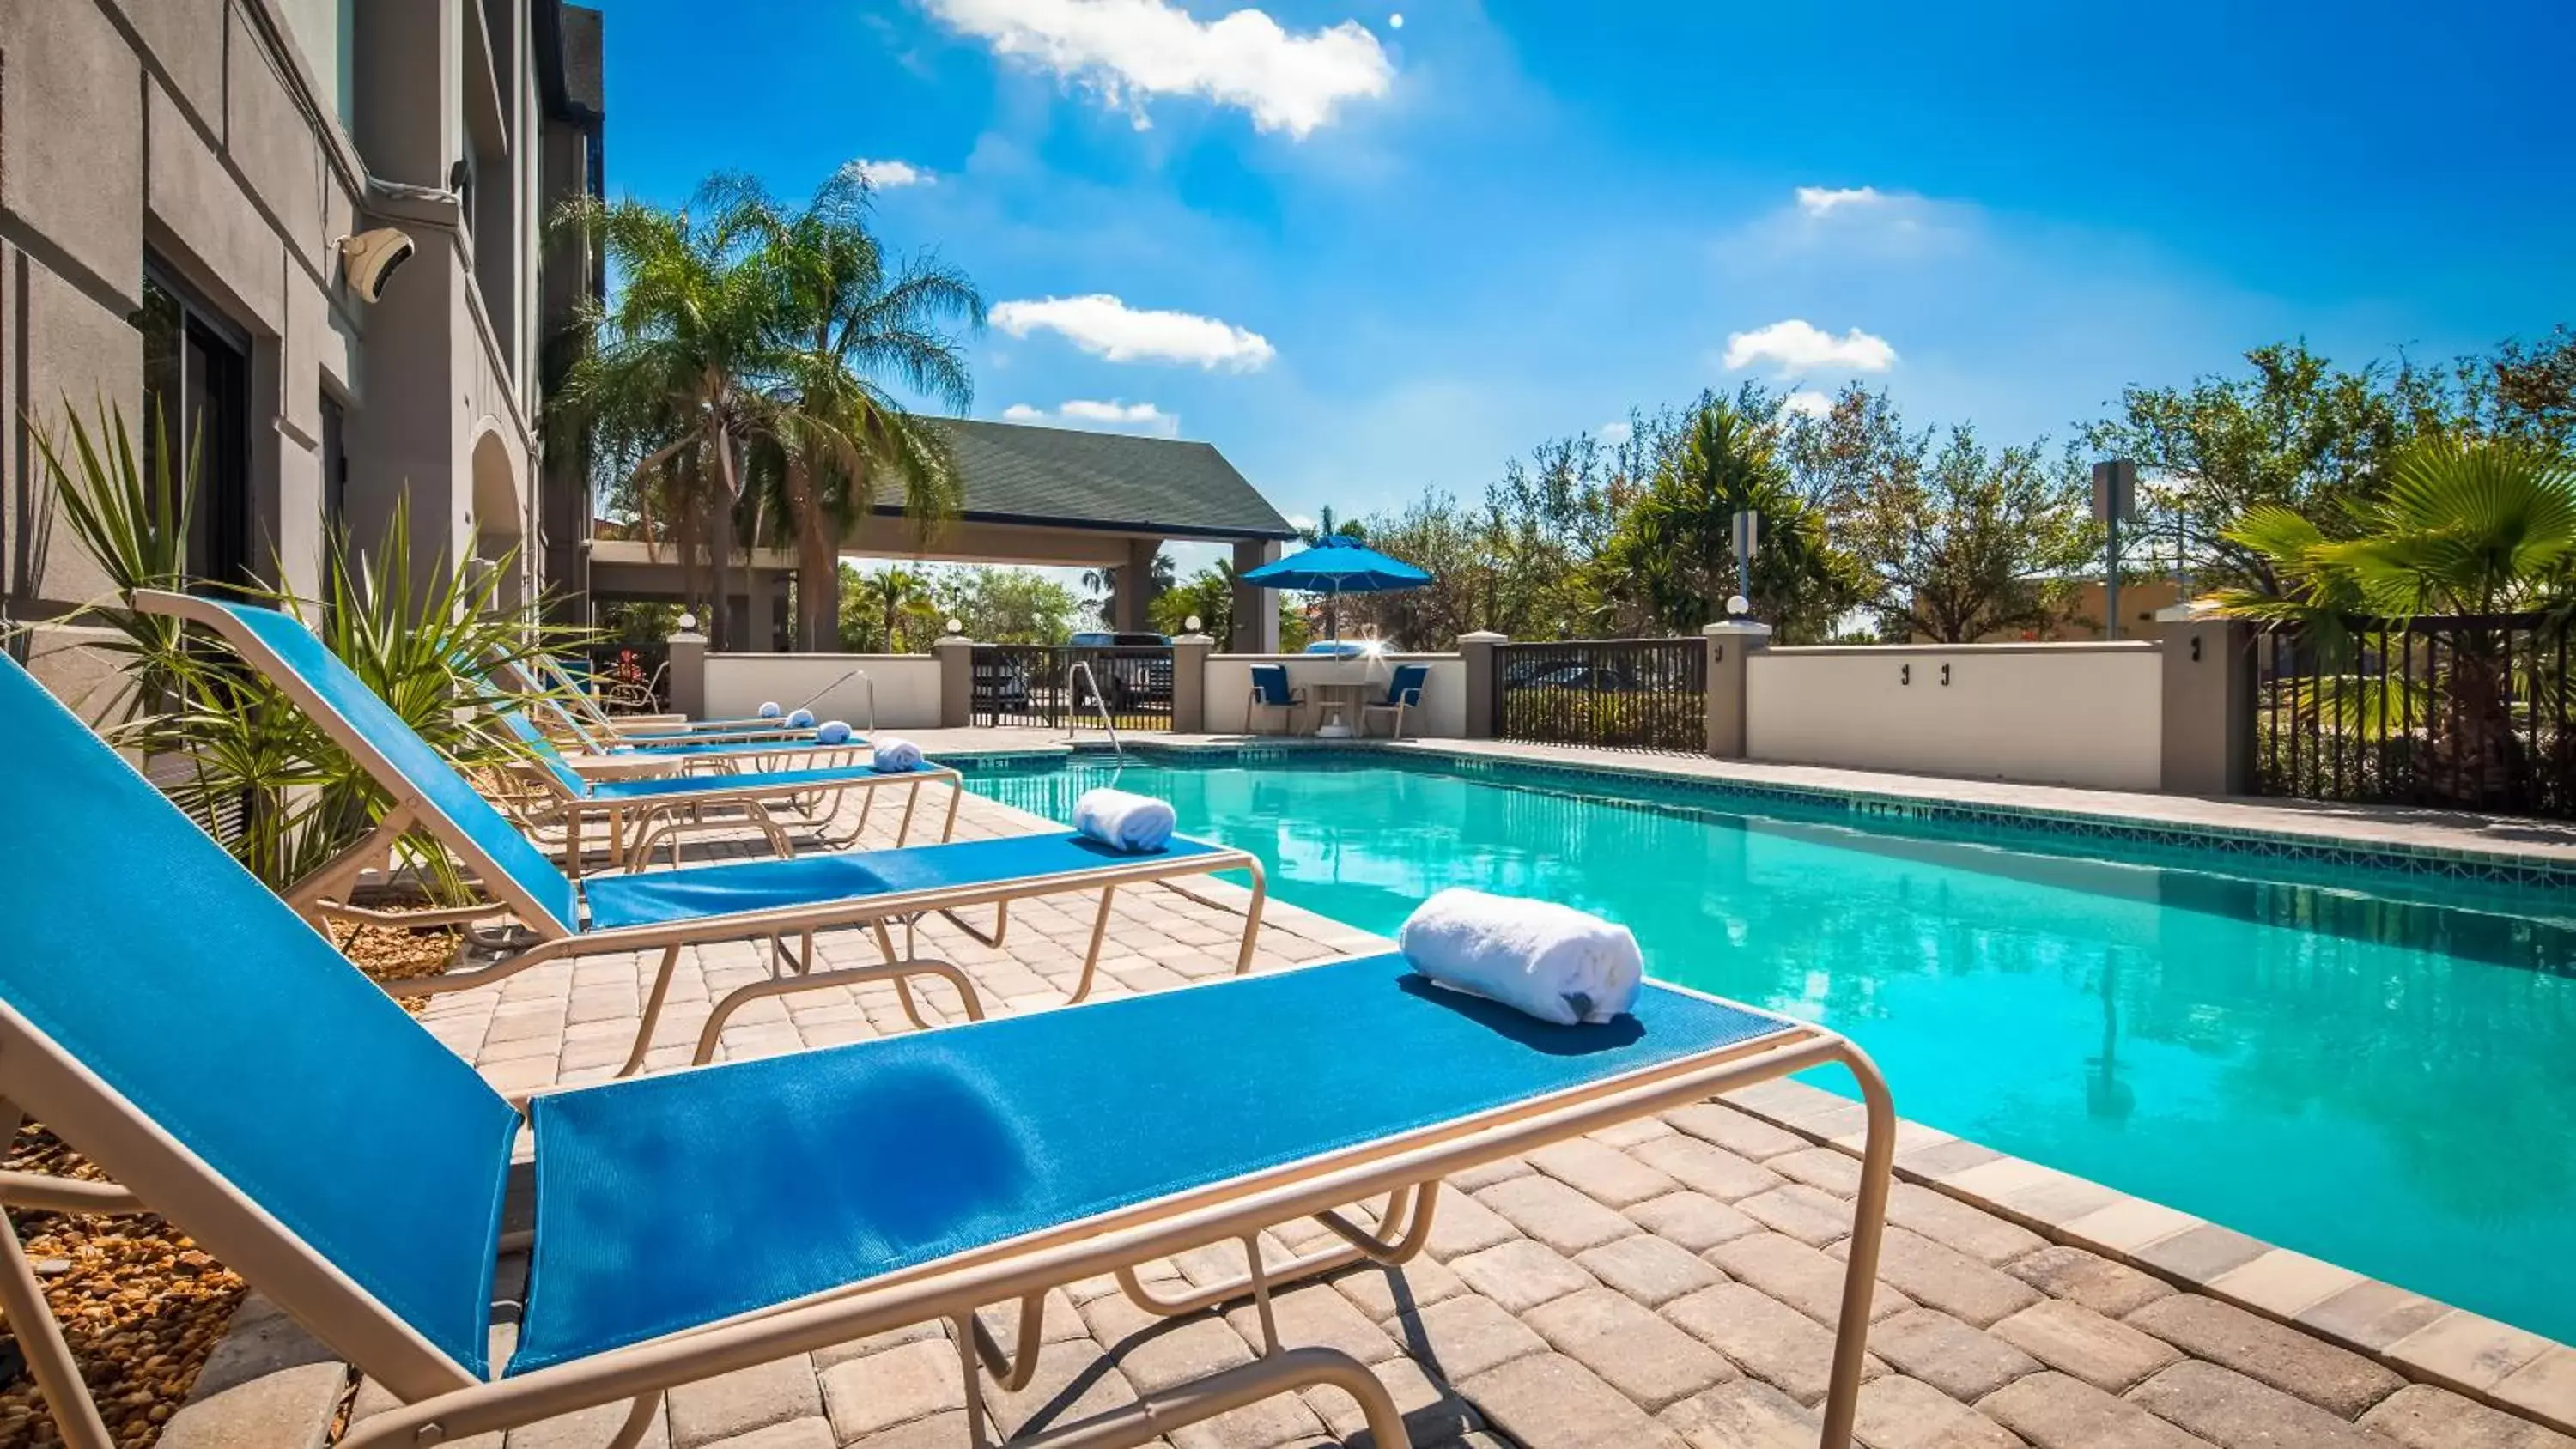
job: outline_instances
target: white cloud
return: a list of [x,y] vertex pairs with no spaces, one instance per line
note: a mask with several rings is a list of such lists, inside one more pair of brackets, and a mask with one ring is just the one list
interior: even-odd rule
[[1831,413],[1833,406],[1833,397],[1821,391],[1811,390],[1798,390],[1790,393],[1782,402],[1781,409],[1785,413],[1811,418],[1823,418]]
[[1065,425],[1145,432],[1167,437],[1177,435],[1180,419],[1151,403],[1133,403],[1076,399],[1067,401],[1051,412],[1026,404],[1011,404],[1002,414],[1004,421],[1040,425]]
[[1039,329],[1058,332],[1084,350],[1113,362],[1163,361],[1196,364],[1204,369],[1259,370],[1275,357],[1275,348],[1261,335],[1216,319],[1175,311],[1133,309],[1115,295],[1095,294],[1078,297],[1004,301],[990,311],[990,324],[1020,339]]
[[1293,513],[1286,516],[1285,520],[1291,528],[1302,531],[1311,529],[1317,526],[1317,521],[1312,515]]
[[1613,447],[1623,445],[1629,441],[1633,435],[1633,425],[1627,421],[1621,420],[1607,423],[1596,429],[1596,436],[1600,441]]
[[850,161],[843,169],[879,191],[911,186],[935,184],[937,177],[931,171],[900,160],[861,160]]
[[1146,124],[1142,102],[1157,95],[1195,95],[1246,110],[1262,131],[1284,131],[1301,140],[1329,121],[1343,102],[1385,95],[1395,70],[1373,33],[1354,20],[1306,33],[1290,33],[1260,9],[1244,8],[1204,23],[1168,0],[927,0],[930,12],[958,32],[986,40],[998,54],[1023,60],[1099,90],[1112,105],[1130,105],[1140,129]]
[[1843,369],[1856,372],[1880,372],[1891,368],[1898,359],[1894,348],[1883,339],[1854,327],[1838,338],[1801,319],[1788,319],[1750,331],[1730,334],[1724,358],[1724,367],[1735,371],[1763,361],[1775,365],[1783,375],[1815,369]]
[[1387,22],[1389,29],[1398,30],[1404,28],[1405,18],[1401,12],[1391,13]]
[[1892,198],[1871,186],[1852,188],[1832,188],[1801,186],[1796,189],[1796,202],[1800,211],[1811,217],[1827,216],[1838,209],[1873,207]]

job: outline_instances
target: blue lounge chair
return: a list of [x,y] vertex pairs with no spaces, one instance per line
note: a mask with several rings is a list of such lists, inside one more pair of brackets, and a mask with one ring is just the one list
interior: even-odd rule
[[[586,824],[594,819],[605,825],[606,867],[634,869],[650,863],[658,846],[668,840],[677,865],[679,837],[691,831],[757,829],[779,857],[797,853],[772,809],[788,812],[805,824],[823,849],[852,846],[867,826],[877,791],[897,787],[906,793],[895,844],[906,844],[922,785],[944,781],[951,793],[939,840],[951,838],[963,784],[955,771],[925,760],[907,770],[885,771],[864,763],[814,769],[600,781],[585,778],[515,702],[495,703],[491,713],[533,756],[529,767],[512,775],[523,787],[499,800],[533,836],[559,839],[565,873],[581,874]],[[834,835],[831,822],[842,801],[852,790],[861,793],[859,819],[844,834]],[[711,808],[736,812],[709,819],[701,813]]]
[[[916,925],[936,911],[987,945],[1002,944],[1013,900],[1097,890],[1100,904],[1071,1000],[1091,992],[1118,888],[1229,871],[1250,872],[1253,888],[1234,962],[1238,975],[1250,969],[1267,887],[1258,860],[1246,852],[1180,836],[1151,854],[1124,854],[1069,832],[777,860],[699,865],[668,872],[594,878],[579,888],[297,620],[274,609],[148,590],[134,595],[135,608],[205,624],[306,712],[395,802],[370,836],[287,891],[288,904],[307,915],[411,926],[483,921],[506,911],[535,941],[495,946],[501,957],[485,967],[403,981],[404,995],[435,995],[482,986],[549,960],[659,948],[662,958],[623,1075],[642,1069],[684,945],[745,939],[767,941],[776,958],[775,974],[724,995],[701,1032],[694,1061],[711,1059],[724,1021],[753,1000],[821,987],[890,980],[914,1024],[927,1026],[910,993],[914,976],[943,979],[957,991],[970,1018],[983,1014],[970,981],[950,963],[919,954]],[[350,892],[362,873],[415,828],[427,831],[472,870],[496,904],[388,916],[351,903]],[[817,965],[813,937],[821,931],[864,927],[874,933],[883,964],[829,969]],[[994,907],[996,927],[986,934],[957,913]],[[888,924],[906,927],[907,948],[898,954]]]
[[1291,687],[1288,671],[1284,664],[1253,664],[1250,669],[1251,687],[1247,708],[1247,733],[1258,733],[1254,727],[1258,709],[1275,708],[1281,711],[1281,733],[1293,733],[1295,709],[1306,702],[1306,692]]
[[[1027,1383],[1052,1288],[1106,1274],[1157,1315],[1248,1299],[1264,1327],[1263,1356],[1112,1411],[1077,1437],[1093,1449],[1132,1445],[1277,1394],[1329,1387],[1354,1396],[1384,1449],[1408,1443],[1396,1402],[1365,1366],[1336,1350],[1280,1342],[1270,1295],[1286,1282],[1363,1262],[1401,1264],[1423,1246],[1445,1176],[1789,1072],[1840,1061],[1861,1081],[1869,1127],[1823,1417],[1823,1444],[1847,1443],[1861,1379],[1895,1124],[1884,1086],[1856,1048],[1817,1027],[1654,984],[1618,1023],[1560,1028],[1421,982],[1396,955],[1344,961],[1239,981],[544,1096],[514,1107],[363,978],[18,668],[0,660],[0,754],[12,761],[11,827],[42,843],[0,874],[0,1090],[12,1123],[31,1111],[104,1172],[104,1182],[0,1174],[0,1202],[24,1208],[161,1214],[241,1274],[397,1401],[351,1426],[343,1449],[449,1445],[594,1407],[628,1405],[611,1449],[634,1449],[670,1388],[928,1321],[951,1325],[965,1382]],[[110,1442],[11,1223],[0,1222],[0,1304],[68,1443]],[[1215,1241],[1247,1246],[1244,1274],[1176,1301],[1146,1292],[1137,1265]],[[525,1250],[531,1264],[510,1353],[496,1354],[493,1282],[500,1254]],[[1332,1229],[1331,1246],[1286,1263],[1263,1261],[1261,1230],[1308,1216]],[[506,1234],[514,1144],[525,1129],[534,1155],[527,1229]],[[1016,1355],[980,1326],[979,1308],[1020,1302]],[[986,1440],[981,1391],[969,1393],[973,1440]]]
[[1387,713],[1392,715],[1391,738],[1401,739],[1405,711],[1421,707],[1422,695],[1429,673],[1428,665],[1414,663],[1397,666],[1392,672],[1387,692],[1383,699],[1362,704],[1362,734],[1366,733],[1367,720],[1372,714]]

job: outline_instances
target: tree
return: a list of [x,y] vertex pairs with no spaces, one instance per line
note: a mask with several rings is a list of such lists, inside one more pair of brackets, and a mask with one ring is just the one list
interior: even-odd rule
[[[1723,616],[1724,600],[1741,586],[1753,605],[1753,614],[1780,629],[1784,640],[1827,638],[1834,620],[1864,595],[1853,565],[1828,547],[1823,514],[1796,495],[1775,448],[1776,409],[1757,386],[1728,399],[1708,398],[1693,416],[1681,444],[1630,509],[1592,567],[1595,584],[1606,597],[1627,601],[1656,629],[1692,630]],[[1751,579],[1741,579],[1732,545],[1733,517],[1749,509],[1762,518]]]
[[1337,519],[1333,508],[1328,505],[1320,509],[1316,522],[1296,529],[1300,540],[1311,547],[1336,534],[1363,542],[1369,539],[1367,522],[1360,519]]
[[[1111,612],[1123,569],[1112,566],[1099,566],[1082,571],[1080,578],[1083,587],[1095,596],[1086,601],[1085,608],[1098,617],[1103,627],[1115,627]],[[1152,601],[1175,585],[1176,565],[1168,551],[1158,549],[1150,562],[1148,577],[1148,617],[1151,618]]]
[[2484,418],[2487,434],[2563,454],[2576,444],[2576,331],[2561,323],[2543,343],[2528,348],[2517,340],[2504,343],[2492,358],[2467,362],[2463,368],[2470,386],[2482,394],[2487,404]]
[[1082,603],[1071,589],[1031,569],[976,566],[943,571],[933,582],[933,595],[943,616],[958,619],[967,636],[980,642],[1022,644],[1062,644],[1069,640]]
[[[2221,589],[2213,598],[2224,612],[2293,629],[2334,668],[2305,685],[2313,711],[2340,730],[2378,739],[2396,722],[2444,716],[2432,739],[2436,765],[2424,777],[2460,787],[2460,804],[2485,805],[2505,795],[2524,748],[2514,726],[2511,633],[2500,629],[2462,628],[2447,633],[2443,654],[2397,672],[2353,668],[2358,652],[2350,626],[2363,618],[2403,620],[2428,615],[2476,616],[2548,608],[2563,631],[2576,598],[2576,462],[2525,444],[2435,438],[2416,444],[2395,457],[2384,487],[2351,502],[2347,536],[2333,536],[2291,507],[2258,505],[2227,530],[2228,542],[2262,558],[2274,586]],[[2424,695],[2391,705],[2389,696],[2410,691]],[[2432,691],[2433,677],[2445,665],[2443,688]]]
[[745,444],[758,428],[755,387],[777,318],[779,298],[762,255],[768,215],[755,184],[722,175],[705,182],[690,207],[670,211],[639,201],[575,197],[559,212],[557,225],[584,230],[622,283],[612,297],[583,302],[574,327],[584,343],[553,400],[555,428],[591,438],[601,455],[620,464],[610,495],[633,512],[651,539],[668,529],[678,535],[687,574],[702,551],[714,574],[707,614],[718,643],[730,641],[730,568],[735,550],[735,508],[745,491]]
[[960,491],[946,434],[906,409],[883,384],[890,378],[961,413],[972,404],[972,382],[963,357],[943,325],[953,321],[981,328],[984,300],[965,274],[926,257],[893,268],[868,224],[869,187],[857,170],[844,167],[790,217],[767,208],[765,265],[775,279],[780,299],[765,380],[766,423],[777,444],[785,521],[799,554],[798,627],[800,648],[822,650],[836,629],[839,552],[848,533],[871,508],[881,483],[900,487],[905,511],[923,534],[956,509]]
[[2050,461],[2044,443],[1987,451],[1968,426],[1953,428],[1935,453],[1932,432],[1908,433],[1887,397],[1854,386],[1846,390],[1813,430],[1809,467],[1836,507],[1837,536],[1870,579],[1870,604],[1883,637],[1959,643],[2019,632],[2043,632],[2067,616],[2078,574],[2096,555],[2096,534],[2090,524],[2088,481],[2072,454]]
[[2128,457],[2147,475],[2170,485],[2141,499],[2143,531],[2177,539],[2180,554],[2217,585],[2268,588],[2275,584],[2270,558],[2229,538],[2228,526],[2255,508],[2285,508],[2324,525],[2340,526],[2344,501],[2371,493],[2382,483],[2390,459],[2417,438],[2466,427],[2460,398],[2443,376],[2403,361],[2343,371],[2299,343],[2277,343],[2245,353],[2250,376],[2204,376],[2184,389],[2131,387],[2122,394],[2115,416],[2086,428],[2081,441],[2098,454]]
[[1231,564],[1222,560],[1156,595],[1149,611],[1156,630],[1177,636],[1186,632],[1189,618],[1198,617],[1201,631],[1218,640],[1230,639],[1236,572]]

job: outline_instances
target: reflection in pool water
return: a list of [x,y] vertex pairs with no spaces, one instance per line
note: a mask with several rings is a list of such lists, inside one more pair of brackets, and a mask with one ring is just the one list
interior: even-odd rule
[[[1351,757],[1247,767],[1127,766],[1118,785],[1171,800],[1185,831],[1254,852],[1284,900],[1388,934],[1430,892],[1451,883],[1558,899],[1627,923],[1659,976],[1831,1025],[1854,1036],[1885,1068],[1904,1115],[2563,1340],[2576,1332],[2576,1015],[2576,905],[2542,894],[2084,839],[1902,822],[1859,828],[1840,814],[1634,791],[1618,800]],[[1109,770],[1084,764],[968,775],[970,789],[1059,820]]]

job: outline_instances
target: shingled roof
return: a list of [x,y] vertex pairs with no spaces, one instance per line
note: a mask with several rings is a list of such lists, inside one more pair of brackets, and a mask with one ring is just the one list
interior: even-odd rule
[[[976,521],[1153,533],[1166,537],[1289,539],[1296,532],[1215,448],[1207,443],[982,421],[940,420],[951,437],[962,485],[962,517]],[[879,514],[898,513],[899,506],[879,505]]]

